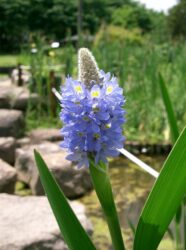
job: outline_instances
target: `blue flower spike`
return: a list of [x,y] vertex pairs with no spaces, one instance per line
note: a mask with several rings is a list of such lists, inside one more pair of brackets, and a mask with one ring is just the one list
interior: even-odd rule
[[94,157],[96,165],[100,161],[107,163],[107,158],[117,156],[119,153],[116,148],[122,148],[124,139],[122,132],[122,126],[125,120],[123,106],[124,105],[123,90],[119,87],[117,79],[113,76],[111,77],[110,73],[106,73],[98,70],[98,67],[93,56],[89,50],[85,48],[79,50],[78,66],[79,68],[79,80],[75,80],[70,77],[67,78],[65,83],[61,90],[62,96],[61,107],[62,105],[62,111],[60,115],[63,124],[62,135],[64,136],[64,140],[61,145],[63,147],[67,149],[68,153],[67,160],[78,162],[78,167],[84,166],[89,167],[89,157]]

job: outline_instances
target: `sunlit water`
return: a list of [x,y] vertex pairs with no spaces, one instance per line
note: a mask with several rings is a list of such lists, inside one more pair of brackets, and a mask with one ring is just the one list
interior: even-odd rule
[[[136,227],[141,210],[150,191],[154,183],[155,179],[140,169],[134,164],[129,162],[126,158],[120,157],[110,163],[110,171],[109,169],[114,195],[116,202],[120,220],[127,249],[132,249],[133,235],[131,228],[131,224]],[[93,225],[94,229],[93,238],[94,242],[99,250],[105,250],[112,249],[111,245],[110,238],[108,231],[107,226],[103,218],[103,215],[98,201],[94,191],[80,199],[86,206],[87,214],[91,221]],[[139,157],[145,162],[154,168],[159,171],[166,157],[164,156],[156,156],[154,157],[144,156]],[[166,240],[163,243],[158,249],[165,250],[172,250],[173,248],[171,243],[168,239],[166,236]]]

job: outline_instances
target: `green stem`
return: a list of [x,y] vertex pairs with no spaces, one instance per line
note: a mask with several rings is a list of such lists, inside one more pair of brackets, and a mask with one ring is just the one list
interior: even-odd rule
[[99,163],[99,165],[95,165],[93,160],[90,159],[90,172],[94,187],[99,200],[106,218],[109,229],[113,244],[115,250],[125,250],[124,243],[122,237],[121,230],[117,213],[115,204],[114,202],[112,190],[108,173],[107,168],[107,166],[103,163]]

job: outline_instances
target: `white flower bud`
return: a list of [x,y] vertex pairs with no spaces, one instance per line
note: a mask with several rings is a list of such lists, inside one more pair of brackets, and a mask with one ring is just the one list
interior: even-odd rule
[[82,82],[89,87],[91,86],[91,81],[94,81],[95,83],[99,83],[99,70],[96,62],[94,57],[90,51],[86,48],[81,48],[78,53],[78,80]]

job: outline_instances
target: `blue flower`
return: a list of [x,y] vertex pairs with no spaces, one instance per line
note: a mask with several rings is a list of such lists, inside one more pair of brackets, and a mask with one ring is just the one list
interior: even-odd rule
[[100,71],[100,80],[98,84],[94,84],[89,87],[81,82],[68,77],[64,85],[61,90],[62,94],[61,103],[62,110],[60,115],[63,125],[61,132],[64,137],[64,141],[61,143],[61,147],[66,148],[68,152],[67,160],[76,161],[79,167],[84,165],[88,167],[89,165],[89,158],[90,156],[95,158],[96,165],[100,160],[106,162],[109,156],[114,157],[118,155],[119,153],[117,149],[123,147],[124,138],[122,134],[122,126],[125,121],[124,116],[125,113],[123,109],[124,102],[123,91],[119,86],[116,78],[109,75],[111,74]]

